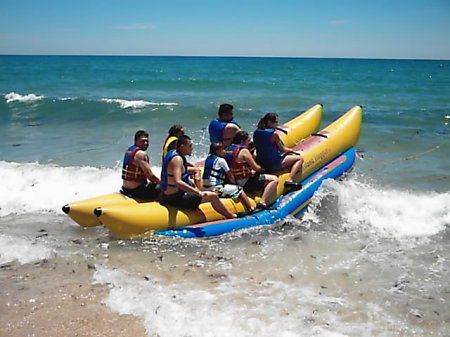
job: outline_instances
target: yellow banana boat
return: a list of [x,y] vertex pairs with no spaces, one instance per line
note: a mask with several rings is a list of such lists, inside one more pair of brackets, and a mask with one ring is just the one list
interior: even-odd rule
[[[115,207],[128,209],[129,207],[147,205],[160,205],[156,203],[147,202],[130,198],[118,192],[70,203],[63,206],[63,211],[73,220],[81,226],[86,227],[94,227],[102,224],[102,220],[93,213],[96,208],[105,209]],[[321,104],[317,104],[295,118],[280,126],[286,133],[282,135],[283,142],[289,147],[293,147],[303,139],[308,137],[319,129],[322,116],[323,107]],[[201,216],[198,218],[192,218],[192,221],[203,220],[207,219]],[[243,211],[242,205],[237,205],[238,208]],[[165,228],[168,226],[168,220]],[[215,217],[214,213],[211,217]]]
[[[223,216],[216,212],[209,203],[201,204],[197,210],[183,210],[162,205],[157,202],[144,202],[134,201],[132,202],[111,204],[98,209],[96,213],[102,223],[117,237],[126,238],[145,235],[149,232],[160,231],[182,227],[194,224],[214,221],[223,219]],[[301,153],[305,160],[303,172],[303,177],[307,177],[350,148],[355,146],[359,138],[362,119],[362,107],[355,106],[320,132],[315,134],[294,146],[294,150]],[[222,199],[222,201],[229,210],[234,213],[246,211],[244,207],[240,201],[231,199]],[[284,182],[289,176],[289,172],[280,172],[279,181],[278,195],[283,194]],[[302,127],[299,122],[293,129],[288,130],[288,134]],[[258,196],[254,196],[253,201],[258,201]]]

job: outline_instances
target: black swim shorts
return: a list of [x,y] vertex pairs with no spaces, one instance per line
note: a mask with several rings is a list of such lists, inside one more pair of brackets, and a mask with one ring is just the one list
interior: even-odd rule
[[243,187],[245,192],[248,193],[254,193],[263,189],[266,183],[266,180],[264,174],[260,174],[258,173],[253,176],[249,178]]
[[149,183],[147,184],[143,184],[133,189],[127,189],[123,187],[122,188],[120,192],[121,193],[127,196],[132,198],[136,198],[144,200],[155,200],[159,196],[161,191],[160,188],[159,184],[153,183]]
[[282,165],[282,161],[275,163],[271,165],[265,166],[264,167],[265,172],[270,173],[278,172],[283,170]]
[[161,201],[162,204],[170,205],[171,206],[182,209],[190,209],[194,210],[198,208],[201,203],[202,198],[196,194],[182,191],[176,193],[168,195],[162,194]]

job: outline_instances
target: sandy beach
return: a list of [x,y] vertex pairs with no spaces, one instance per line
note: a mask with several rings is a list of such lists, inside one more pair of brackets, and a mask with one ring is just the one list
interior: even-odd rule
[[147,335],[140,319],[131,315],[121,315],[113,312],[101,302],[108,294],[107,286],[93,283],[92,276],[96,267],[84,260],[72,256],[68,259],[58,257],[48,260],[22,265],[16,262],[0,265],[0,314],[2,321],[0,328],[0,336],[4,337],[45,336],[61,337],[66,336],[127,336],[143,337]]

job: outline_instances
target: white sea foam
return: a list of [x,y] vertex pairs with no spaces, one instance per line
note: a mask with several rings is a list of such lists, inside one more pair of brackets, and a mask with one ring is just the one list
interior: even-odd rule
[[0,234],[0,265],[3,264],[12,262],[17,260],[22,264],[24,264],[50,258],[54,252],[53,249],[40,243],[37,243],[30,239],[26,238],[19,238],[7,235]]
[[53,165],[43,165],[35,163],[13,163],[0,161],[0,175],[2,179],[0,186],[0,215],[33,213],[60,212],[62,205],[69,202],[118,191],[121,184],[119,169],[114,169],[87,167],[60,167]]
[[114,103],[119,104],[120,107],[124,109],[140,109],[144,108],[148,106],[173,106],[178,104],[176,103],[163,103],[165,102],[160,103],[152,102],[141,100],[133,100],[115,99],[103,98],[102,101],[109,103]]
[[[304,284],[295,285],[280,281],[262,281],[256,287],[252,280],[239,277],[231,277],[225,282],[196,287],[189,283],[162,280],[152,276],[138,279],[119,269],[112,269],[97,264],[94,276],[95,283],[108,285],[110,292],[104,302],[113,312],[135,315],[143,320],[148,336],[174,337],[183,336],[213,336],[217,337],[240,336],[273,336],[292,337],[301,335],[344,336],[338,329],[344,331],[349,328],[333,326],[330,323],[336,320],[335,314],[331,308],[344,311],[349,309],[350,304],[344,299],[319,293]],[[353,333],[368,331],[374,323],[370,322],[361,324],[356,322],[352,324]],[[379,315],[374,314],[374,319],[384,319],[382,310]]]
[[[450,223],[450,193],[423,192],[389,189],[384,189],[359,182],[353,178],[340,182],[330,180],[325,183],[324,188],[315,195],[313,205],[320,203],[325,196],[331,193],[338,197],[338,213],[345,221],[344,225],[353,228],[367,226],[374,231],[382,234],[399,238],[431,236],[445,229]],[[314,220],[314,215],[308,215],[309,220]]]
[[6,103],[17,102],[23,102],[27,103],[28,102],[32,102],[40,100],[44,98],[44,96],[34,95],[36,94],[30,94],[24,95],[18,94],[14,92],[9,92],[11,93],[5,94]]
[[[316,223],[323,221],[317,215],[314,208],[321,209],[321,201],[330,194],[336,197],[337,201],[336,215],[345,220],[345,226],[357,229],[362,226],[368,226],[373,230],[386,235],[397,237],[430,236],[444,230],[450,223],[450,193],[422,192],[401,190],[385,189],[360,182],[355,179],[348,179],[343,182],[329,181],[315,195],[309,212],[305,215],[304,219]],[[61,206],[67,203],[118,191],[121,185],[120,174],[120,169],[85,167],[61,167],[49,164],[45,165],[34,163],[15,163],[0,161],[0,174],[3,178],[0,187],[0,195],[5,196],[0,199],[0,215],[34,213],[61,212]],[[160,167],[151,167],[157,175],[160,171]]]
[[[2,179],[0,186],[0,195],[4,196],[0,200],[0,216],[11,214],[42,213],[55,212],[60,213],[63,205],[67,203],[119,191],[122,182],[120,176],[120,169],[85,167],[61,167],[49,164],[45,165],[34,163],[17,163],[0,161],[0,175]],[[161,167],[152,167],[153,172],[158,175]]]

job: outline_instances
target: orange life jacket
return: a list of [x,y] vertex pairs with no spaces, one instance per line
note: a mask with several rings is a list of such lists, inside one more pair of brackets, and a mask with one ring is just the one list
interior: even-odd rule
[[147,179],[142,169],[134,164],[134,159],[136,152],[140,150],[139,146],[133,145],[126,152],[124,156],[122,172],[122,178],[123,180],[140,182],[143,183],[147,182]]
[[239,153],[242,149],[248,149],[248,146],[241,144],[231,144],[227,149],[225,153],[225,158],[229,165],[231,170],[231,172],[234,176],[236,180],[238,180],[246,178],[250,178],[253,174],[250,165],[246,163],[240,163],[236,161],[237,157]]

